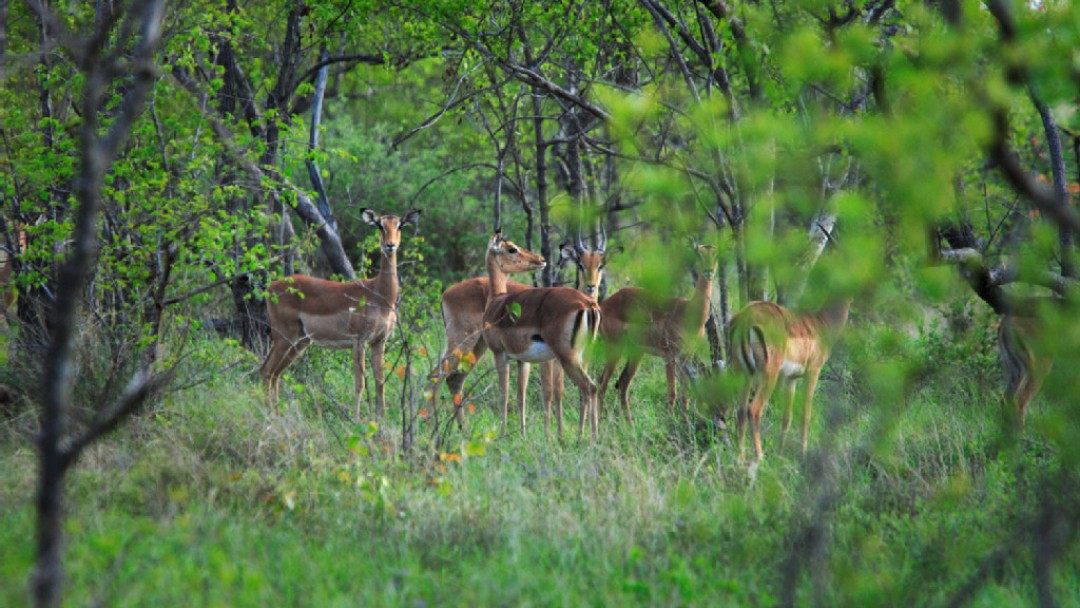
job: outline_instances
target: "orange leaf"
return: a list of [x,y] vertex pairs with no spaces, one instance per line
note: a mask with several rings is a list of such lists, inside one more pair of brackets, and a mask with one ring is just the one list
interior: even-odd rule
[[427,419],[429,417],[429,413],[427,409],[420,409],[417,414],[419,418],[423,419]]
[[395,372],[399,379],[403,379],[405,374],[405,366],[401,365],[403,366],[399,366]]
[[462,402],[463,398],[461,394],[455,394],[453,397],[453,401],[455,406],[460,406]]
[[1070,183],[1067,188],[1068,192],[1074,194],[1080,193],[1080,183]]
[[1048,180],[1045,174],[1039,174],[1037,180],[1042,183],[1046,183]]
[[423,356],[427,356],[427,351],[425,347],[421,346],[420,346],[417,351],[419,355]]
[[467,406],[468,411],[470,414],[475,413],[475,407],[473,403],[469,403]]
[[464,356],[464,361],[469,365],[474,365],[477,359],[475,353],[471,352]]

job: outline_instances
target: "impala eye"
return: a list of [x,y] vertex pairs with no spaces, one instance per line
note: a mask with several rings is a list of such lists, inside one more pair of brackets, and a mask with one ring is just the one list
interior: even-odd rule
[[508,254],[517,254],[519,250],[515,247],[508,247],[506,250]]

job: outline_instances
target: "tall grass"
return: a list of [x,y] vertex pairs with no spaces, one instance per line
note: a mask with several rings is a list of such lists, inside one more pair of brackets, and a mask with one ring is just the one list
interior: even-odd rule
[[[996,454],[998,389],[970,375],[934,369],[892,380],[865,380],[877,341],[851,341],[827,367],[812,422],[810,454],[777,449],[780,412],[774,403],[766,412],[766,461],[752,481],[727,438],[667,412],[662,366],[648,362],[634,386],[636,426],[626,425],[610,399],[599,442],[576,439],[576,392],[567,390],[567,437],[546,437],[535,387],[531,390],[528,434],[498,437],[489,361],[479,365],[468,434],[452,431],[438,447],[429,442],[431,417],[421,420],[413,455],[401,453],[399,418],[373,424],[347,419],[352,387],[349,354],[313,350],[290,369],[279,406],[265,405],[250,354],[207,337],[188,352],[181,377],[197,382],[175,388],[120,431],[91,449],[71,477],[68,496],[67,600],[70,605],[344,605],[772,605],[790,593],[795,602],[854,605],[943,604],[975,580],[974,605],[1025,605],[1035,600],[1031,534],[1018,533],[1038,521],[1039,504],[1062,461],[1034,434],[1017,456]],[[7,421],[0,450],[0,605],[24,605],[32,562],[34,458],[25,415]],[[1080,605],[1079,554],[1071,548],[1055,568],[1054,587],[1063,605]],[[402,384],[391,368],[388,378],[388,404],[399,404]],[[420,376],[435,362],[437,346],[406,372]],[[924,346],[914,340],[896,351],[916,361]],[[1036,408],[1033,426],[1054,410],[1049,398]]]

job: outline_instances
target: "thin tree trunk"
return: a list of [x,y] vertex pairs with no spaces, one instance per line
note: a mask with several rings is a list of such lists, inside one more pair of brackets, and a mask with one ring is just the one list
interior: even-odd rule
[[[1049,151],[1053,181],[1053,190],[1062,205],[1067,205],[1069,201],[1065,173],[1065,164],[1060,135],[1056,123],[1050,110],[1042,100],[1031,90],[1030,95],[1042,121]],[[1059,228],[1059,241],[1061,252],[1061,266],[1062,276],[1069,278],[1077,278],[1077,271],[1073,258],[1073,246],[1074,236],[1071,229],[1062,223]]]

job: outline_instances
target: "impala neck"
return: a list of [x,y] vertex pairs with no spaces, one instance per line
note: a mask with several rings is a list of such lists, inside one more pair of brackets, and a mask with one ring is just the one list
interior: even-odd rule
[[845,326],[848,319],[850,309],[852,302],[852,298],[846,298],[828,305],[815,315],[822,325],[831,328],[839,330]]
[[495,255],[488,251],[486,258],[486,264],[488,272],[489,282],[489,287],[488,304],[497,297],[507,293],[508,275],[500,269],[497,263]]
[[380,247],[381,256],[379,272],[374,278],[373,289],[375,292],[381,294],[387,305],[392,307],[396,304],[400,287],[397,271],[396,251],[388,254]]
[[699,274],[695,284],[695,291],[689,306],[693,320],[700,326],[704,326],[707,320],[709,313],[714,271],[710,272],[706,271]]

